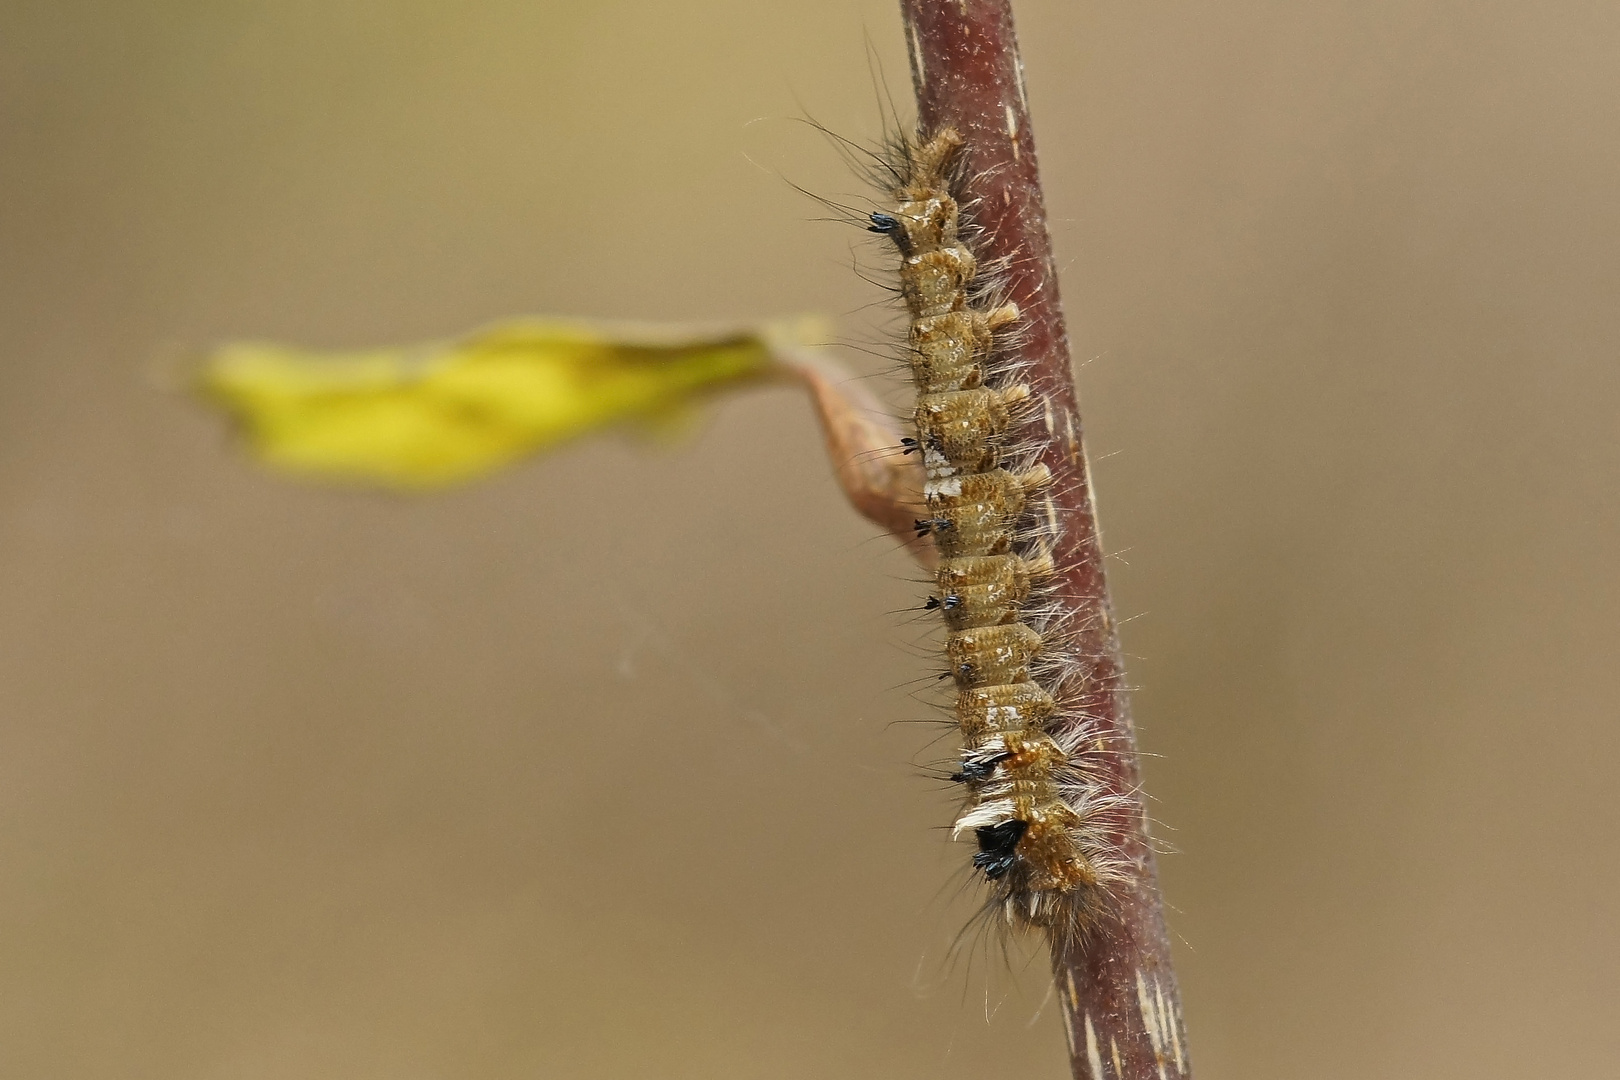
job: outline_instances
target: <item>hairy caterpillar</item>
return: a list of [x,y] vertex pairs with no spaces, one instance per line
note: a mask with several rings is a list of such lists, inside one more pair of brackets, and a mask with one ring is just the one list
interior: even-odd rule
[[890,237],[899,253],[899,289],[909,317],[906,353],[918,396],[913,416],[916,435],[903,441],[905,452],[922,454],[928,516],[915,522],[918,534],[931,536],[940,556],[927,608],[941,613],[947,632],[945,652],[956,690],[954,711],[963,746],[953,780],[966,791],[952,834],[976,841],[972,865],[990,885],[988,912],[1009,925],[1034,925],[1060,940],[1083,933],[1104,908],[1106,887],[1123,869],[1101,820],[1129,809],[1090,778],[1090,765],[1106,744],[1072,705],[1062,629],[1042,612],[1041,584],[1053,576],[1052,541],[1060,524],[1052,514],[1030,515],[1025,509],[1051,481],[1051,473],[1018,444],[1017,428],[1036,403],[1011,366],[997,361],[997,342],[1017,330],[1018,309],[989,299],[968,241],[972,233],[950,188],[964,138],[948,127],[926,138],[900,139],[879,162],[893,208],[870,213],[868,230]]

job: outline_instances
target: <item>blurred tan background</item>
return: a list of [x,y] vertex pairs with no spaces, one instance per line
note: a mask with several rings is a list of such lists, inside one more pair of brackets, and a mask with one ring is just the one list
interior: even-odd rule
[[[921,775],[936,755],[908,687],[930,671],[906,560],[840,503],[804,403],[782,390],[729,399],[693,445],[669,453],[596,440],[461,493],[421,501],[301,489],[255,472],[210,417],[152,385],[153,364],[185,348],[242,335],[338,346],[433,338],[522,311],[708,321],[821,310],[853,341],[882,339],[888,316],[850,264],[870,248],[786,183],[836,196],[861,190],[799,114],[858,139],[879,134],[867,48],[904,92],[898,16],[890,2],[79,2],[10,0],[0,23],[0,1075],[36,1078],[972,1078],[1063,1076],[1062,1038],[1041,966],[949,954],[968,909],[951,884],[966,855],[942,837],[950,796]],[[1582,2],[1047,3],[1017,9],[1115,582],[1157,814],[1194,1059],[1203,1078],[1603,1076],[1620,1050],[1615,796],[1620,222],[1620,6]]]

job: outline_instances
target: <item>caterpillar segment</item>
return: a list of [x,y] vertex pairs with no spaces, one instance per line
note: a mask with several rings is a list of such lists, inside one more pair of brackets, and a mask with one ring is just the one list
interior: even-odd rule
[[1009,302],[987,312],[974,309],[951,310],[942,314],[918,317],[912,323],[908,335],[909,353],[913,377],[921,394],[928,395],[954,391],[977,389],[983,382],[984,374],[980,359],[993,343],[995,332],[1017,321],[1018,308]]
[[1017,622],[1022,606],[1029,599],[1032,579],[1041,576],[1042,564],[1035,564],[1015,554],[989,556],[968,556],[942,559],[936,573],[939,594],[930,598],[929,607],[940,609],[948,629],[955,630]]

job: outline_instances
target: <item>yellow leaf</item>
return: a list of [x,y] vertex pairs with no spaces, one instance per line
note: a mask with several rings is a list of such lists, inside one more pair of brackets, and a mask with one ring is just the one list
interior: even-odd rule
[[772,326],[705,334],[683,329],[532,319],[502,323],[455,342],[406,348],[323,353],[270,344],[242,343],[224,347],[206,361],[198,379],[201,392],[236,417],[258,459],[276,468],[330,479],[408,489],[428,489],[470,480],[558,442],[624,421],[667,422],[703,392],[773,373],[773,348],[800,343],[809,327]]

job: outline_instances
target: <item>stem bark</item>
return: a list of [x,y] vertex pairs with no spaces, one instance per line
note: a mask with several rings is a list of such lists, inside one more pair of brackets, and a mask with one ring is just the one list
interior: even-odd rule
[[[1060,528],[1053,554],[1061,575],[1054,592],[1082,668],[1083,709],[1107,731],[1103,778],[1110,790],[1142,805],[1136,744],[1084,448],[1069,346],[1048,230],[1010,0],[901,0],[922,136],[951,125],[966,137],[965,169],[958,199],[981,232],[973,244],[980,265],[996,266],[1007,297],[1021,311],[1020,332],[1004,354],[1046,407],[1022,436],[1041,447],[1040,458],[1054,473],[1053,491]],[[1109,838],[1130,864],[1128,879],[1110,891],[1109,912],[1084,939],[1054,945],[1053,968],[1066,1022],[1073,1075],[1079,1080],[1154,1080],[1191,1075],[1184,1027],[1144,806]]]

